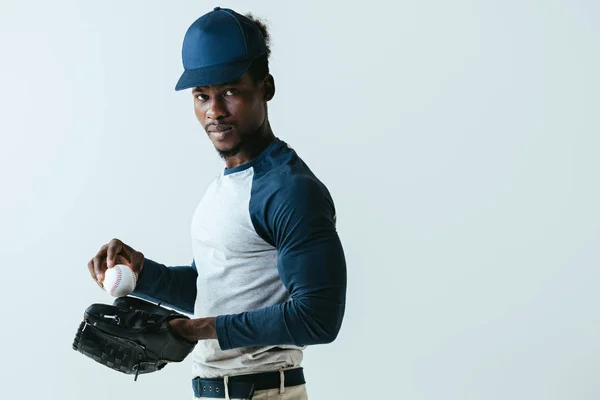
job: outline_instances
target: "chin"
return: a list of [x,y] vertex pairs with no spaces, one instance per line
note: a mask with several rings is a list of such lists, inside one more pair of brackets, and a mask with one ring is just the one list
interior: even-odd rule
[[219,142],[220,143],[214,143],[214,146],[217,151],[221,157],[221,158],[225,159],[229,157],[237,155],[240,152],[241,148],[241,144],[242,143],[238,142],[234,144],[227,144]]
[[213,141],[214,148],[218,151],[231,151],[240,146],[240,142],[237,140],[229,140],[225,141]]

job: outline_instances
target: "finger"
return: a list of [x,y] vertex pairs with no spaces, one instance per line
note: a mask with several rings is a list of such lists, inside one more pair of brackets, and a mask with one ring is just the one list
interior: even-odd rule
[[102,284],[104,279],[104,273],[106,270],[106,258],[101,256],[97,256],[92,260],[93,264],[93,270],[97,280],[100,284]]
[[131,268],[131,263],[128,259],[123,256],[119,254],[115,257],[115,265],[122,264],[120,265],[125,265]]
[[108,246],[106,263],[107,261],[107,268],[111,268],[116,264],[114,264],[116,256],[121,251],[123,247],[123,243],[119,240],[117,239],[113,239],[109,242]]
[[133,262],[132,257],[132,253],[133,249],[129,246],[126,244],[122,242],[122,247],[121,254],[125,260],[126,259],[130,264]]
[[96,257],[99,256],[105,257],[107,253],[108,245],[108,243],[102,246],[96,255]]
[[105,260],[108,247],[108,244],[104,244],[100,249],[93,259],[88,264],[88,268],[100,287],[102,287],[103,276],[103,272],[102,263]]
[[94,264],[93,259],[88,262],[88,269],[93,280],[102,288],[103,286],[97,277],[94,268]]

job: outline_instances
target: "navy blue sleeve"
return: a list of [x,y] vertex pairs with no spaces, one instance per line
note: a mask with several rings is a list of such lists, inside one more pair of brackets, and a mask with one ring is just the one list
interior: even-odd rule
[[[281,279],[291,296],[290,300],[282,304],[238,314],[218,316],[216,321],[217,335],[221,349],[255,346],[284,345],[289,344],[301,346],[331,342],[338,336],[345,310],[346,286],[346,264],[343,249],[335,227],[335,209],[329,194],[322,184],[310,176],[295,179],[292,184],[272,190],[253,189],[250,211],[254,226],[261,237],[276,248],[278,253],[278,269]],[[269,197],[257,200],[261,196]]]
[[198,274],[194,260],[191,266],[182,266],[168,267],[146,258],[135,289],[132,295],[154,302],[160,303],[168,307],[173,308],[186,313],[193,314],[197,291],[196,282]]

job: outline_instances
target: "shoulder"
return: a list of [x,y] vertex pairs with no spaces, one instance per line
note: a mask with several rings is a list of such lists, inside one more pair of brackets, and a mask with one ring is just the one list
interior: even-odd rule
[[294,156],[284,163],[273,167],[267,171],[256,175],[252,187],[252,191],[251,198],[253,202],[264,204],[268,203],[272,205],[289,205],[302,207],[308,204],[330,203],[333,208],[333,202],[329,191],[325,184],[317,177],[299,157]]
[[318,229],[318,227],[330,227],[334,230],[336,220],[334,203],[329,191],[324,183],[317,177],[297,154],[292,150],[283,154],[274,162],[270,161],[269,165],[257,168],[252,186],[250,202],[250,212],[253,223],[258,233],[271,244],[283,243],[283,238],[294,232],[307,233],[303,231]]

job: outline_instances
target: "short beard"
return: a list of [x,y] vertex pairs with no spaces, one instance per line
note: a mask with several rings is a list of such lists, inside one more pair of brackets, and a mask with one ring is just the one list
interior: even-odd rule
[[[252,135],[246,136],[241,136],[239,143],[235,145],[235,146],[228,150],[223,151],[216,149],[218,154],[223,160],[227,160],[227,158],[232,157],[240,153],[244,148],[246,143],[245,143],[248,138],[250,143],[257,138],[259,138],[261,134],[260,130],[261,130],[262,125]],[[265,108],[265,120],[263,124],[265,123],[269,124],[268,119],[268,108],[266,102],[264,106]]]
[[218,154],[223,160],[227,160],[227,158],[232,157],[236,155],[242,150],[243,144],[244,143],[240,142],[229,150],[220,150],[216,149]]

